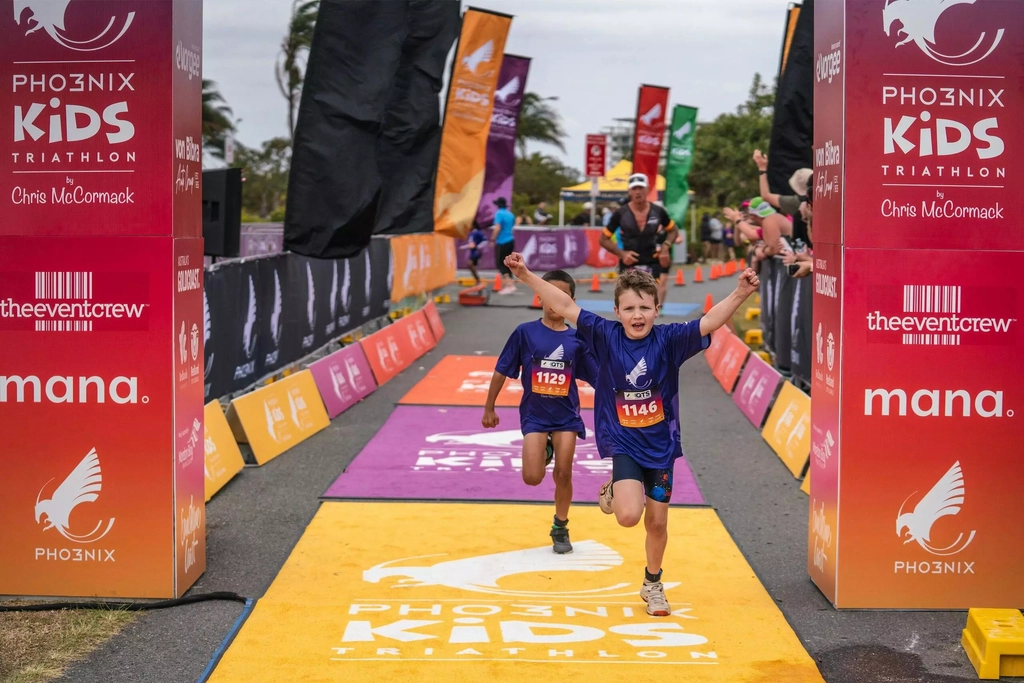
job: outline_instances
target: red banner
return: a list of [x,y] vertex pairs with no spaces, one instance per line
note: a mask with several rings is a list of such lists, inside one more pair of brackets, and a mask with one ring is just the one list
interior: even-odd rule
[[585,165],[586,171],[585,175],[592,178],[605,176],[606,168],[607,135],[588,134],[586,137],[586,161]]
[[643,85],[639,90],[633,152],[633,173],[645,173],[649,182],[649,200],[657,200],[657,179],[661,150],[664,138],[668,108],[669,89],[657,86]]
[[875,2],[823,3],[815,14],[815,119],[813,391],[808,572],[834,605],[841,608],[964,609],[981,604],[1020,604],[1024,597],[1019,568],[1024,561],[1024,527],[1013,521],[1024,517],[1024,472],[1018,458],[1024,342],[1018,329],[1024,293],[1013,268],[1023,255],[1024,215],[1016,195],[1024,170],[1024,132],[1015,122],[1024,103],[1024,68],[1018,56],[1024,48],[1024,13],[1007,12],[999,0],[949,4],[925,15],[916,4]]

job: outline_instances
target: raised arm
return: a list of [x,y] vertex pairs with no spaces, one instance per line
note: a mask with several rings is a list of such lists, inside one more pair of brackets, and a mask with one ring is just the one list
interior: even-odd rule
[[748,267],[739,275],[737,288],[722,301],[714,306],[700,319],[700,334],[705,336],[725,325],[732,317],[738,309],[759,286],[759,280],[755,272]]
[[759,188],[760,196],[771,205],[779,210],[780,195],[771,193],[767,179],[767,171],[768,159],[762,154],[760,150],[755,150],[753,157],[753,162],[757,165],[759,172]]
[[526,265],[521,254],[514,252],[505,259],[505,264],[519,280],[529,287],[548,305],[559,315],[576,325],[581,309],[570,296],[551,283],[544,280],[529,270]]

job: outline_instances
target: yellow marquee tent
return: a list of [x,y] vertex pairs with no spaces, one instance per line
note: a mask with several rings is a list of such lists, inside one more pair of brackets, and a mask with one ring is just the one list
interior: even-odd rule
[[[632,162],[628,160],[621,160],[602,177],[598,179],[599,200],[625,197],[628,193],[627,182],[629,176],[632,172]],[[562,200],[579,201],[586,201],[590,199],[591,181],[587,180],[577,185],[561,188],[561,196]],[[664,192],[666,184],[664,176],[657,175],[656,188],[660,194]]]

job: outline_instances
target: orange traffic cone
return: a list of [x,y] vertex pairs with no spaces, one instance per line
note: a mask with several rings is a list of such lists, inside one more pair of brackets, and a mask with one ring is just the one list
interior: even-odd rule
[[593,276],[590,291],[593,292],[599,292],[601,291],[599,274],[595,273]]
[[732,261],[730,261],[725,263],[725,276],[732,276],[735,272],[735,263]]
[[735,267],[736,271],[741,272],[745,269],[745,263],[742,259],[737,259],[735,262]]
[[683,269],[681,267],[677,270],[677,274],[675,282],[675,286],[684,286],[685,284]]
[[704,314],[708,313],[714,305],[713,298],[709,292],[706,297],[704,308]]
[[495,277],[493,288],[494,291],[499,291],[503,288],[502,285],[502,280],[501,275],[499,272]]
[[696,267],[695,275],[694,279],[695,283],[701,283],[705,280],[703,280],[702,270],[700,266]]
[[711,266],[709,277],[710,280],[716,280],[719,276],[718,270],[719,266],[716,264]]
[[531,304],[531,308],[542,308],[541,304],[540,299],[538,294],[535,294],[533,300]]

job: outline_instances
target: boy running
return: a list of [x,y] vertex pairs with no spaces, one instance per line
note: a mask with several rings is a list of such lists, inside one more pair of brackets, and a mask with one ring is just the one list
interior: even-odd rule
[[519,253],[513,253],[505,262],[514,274],[542,298],[555,314],[577,324],[577,333],[594,353],[598,366],[595,388],[595,430],[600,456],[612,458],[613,476],[600,489],[599,504],[605,514],[614,513],[620,526],[635,527],[643,516],[647,535],[645,579],[640,594],[651,616],[668,616],[671,612],[662,583],[662,562],[667,544],[667,520],[673,480],[674,460],[682,456],[678,416],[678,371],[682,363],[711,344],[710,333],[723,326],[760,283],[751,268],[741,272],[736,290],[699,319],[685,323],[653,325],[659,309],[657,280],[645,272],[632,270],[622,272],[616,285],[614,309],[618,322],[584,311],[558,288],[530,272]]
[[[554,311],[545,294],[542,299],[543,315],[541,319],[519,325],[508,340],[496,364],[485,405],[482,423],[485,428],[494,428],[500,423],[493,406],[507,378],[519,378],[521,367],[527,377],[522,380],[523,394],[520,404],[521,427],[523,435],[522,476],[526,485],[537,486],[543,481],[547,466],[554,458],[555,514],[550,534],[554,552],[560,554],[572,552],[568,529],[568,512],[572,498],[572,468],[577,436],[585,439],[586,431],[580,412],[576,377],[592,383],[596,375],[594,360],[574,329],[566,325],[564,317]],[[561,269],[543,275],[546,285],[570,302],[575,300],[575,280]]]
[[487,242],[487,237],[485,233],[478,223],[474,220],[472,229],[467,237],[467,242],[460,248],[464,250],[469,250],[469,269],[477,284],[481,284],[481,279],[478,273],[477,269],[479,261],[482,255],[481,248],[481,244]]

